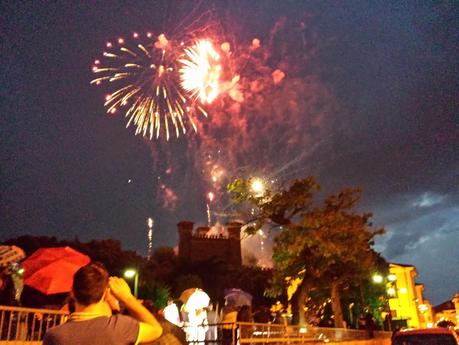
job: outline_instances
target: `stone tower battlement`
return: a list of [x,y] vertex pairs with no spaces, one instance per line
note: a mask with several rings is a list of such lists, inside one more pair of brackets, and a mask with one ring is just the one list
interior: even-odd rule
[[240,232],[243,224],[236,222],[231,222],[226,224],[227,236],[221,235],[207,235],[210,229],[205,226],[201,226],[194,229],[194,223],[189,221],[182,221],[177,224],[179,239],[179,257],[190,262],[198,262],[213,259],[224,261],[229,265],[238,266],[242,266],[241,249],[241,243]]

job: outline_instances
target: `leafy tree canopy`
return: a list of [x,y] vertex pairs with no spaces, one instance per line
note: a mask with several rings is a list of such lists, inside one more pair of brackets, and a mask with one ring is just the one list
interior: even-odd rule
[[361,214],[355,211],[355,207],[360,198],[360,189],[345,189],[338,193],[328,196],[321,202],[316,200],[319,186],[313,177],[292,181],[288,187],[278,191],[266,190],[262,193],[253,193],[251,179],[246,180],[238,179],[228,186],[234,202],[242,206],[247,205],[250,212],[241,212],[247,222],[247,233],[253,233],[262,227],[278,228],[273,251],[273,258],[275,270],[270,293],[278,296],[285,288],[287,280],[300,279],[298,290],[299,295],[298,310],[303,310],[305,301],[312,291],[328,289],[330,292],[336,325],[341,327],[343,319],[340,304],[340,291],[357,281],[367,277],[374,270],[377,255],[371,247],[375,236],[383,233],[383,229],[371,229],[370,213]]

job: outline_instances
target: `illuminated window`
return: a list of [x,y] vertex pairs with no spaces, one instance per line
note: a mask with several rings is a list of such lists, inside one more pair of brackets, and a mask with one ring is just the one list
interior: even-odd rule
[[387,294],[389,297],[390,298],[397,298],[397,286],[396,282],[391,282],[387,284]]

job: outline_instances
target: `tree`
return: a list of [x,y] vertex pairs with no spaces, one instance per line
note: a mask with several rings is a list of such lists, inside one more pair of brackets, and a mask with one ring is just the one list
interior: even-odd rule
[[203,284],[202,280],[200,276],[196,274],[187,274],[185,275],[181,275],[176,278],[176,292],[178,297],[181,292],[182,292],[187,289],[192,288],[203,288]]
[[170,288],[166,285],[161,282],[155,281],[151,281],[148,285],[143,286],[141,293],[142,297],[151,300],[156,311],[162,309],[167,306],[169,300],[171,296]]
[[179,263],[179,259],[173,248],[169,247],[160,247],[155,249],[151,257],[148,261],[146,265],[145,274],[148,279],[154,282],[161,282],[169,287],[173,287],[175,279],[178,273]]
[[15,245],[21,248],[25,251],[26,255],[28,256],[32,254],[37,250],[43,247],[55,247],[64,246],[68,244],[64,241],[59,241],[56,237],[42,236],[38,236],[24,235],[13,239],[9,239],[4,242],[4,244],[9,245]]
[[371,213],[357,214],[354,209],[360,197],[360,191],[356,189],[347,189],[328,197],[318,207],[314,199],[315,193],[319,188],[313,177],[303,179],[293,181],[287,189],[276,192],[268,190],[264,193],[255,195],[251,191],[251,180],[237,180],[228,186],[234,200],[240,204],[248,203],[252,211],[247,218],[248,232],[252,233],[265,225],[278,230],[273,250],[274,274],[271,288],[269,292],[273,295],[279,295],[285,287],[287,281],[297,281],[297,288],[292,297],[292,311],[296,314],[294,319],[301,324],[305,322],[303,312],[306,300],[310,299],[312,291],[318,295],[325,289],[329,289],[336,328],[343,326],[343,315],[341,305],[341,291],[355,281],[367,276],[372,272],[376,258],[376,254],[371,247],[374,236],[381,234],[382,230],[370,230]]

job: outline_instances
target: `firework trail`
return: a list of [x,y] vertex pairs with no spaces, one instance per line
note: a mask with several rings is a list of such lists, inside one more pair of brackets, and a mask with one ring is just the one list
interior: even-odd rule
[[212,226],[212,215],[210,205],[212,202],[214,197],[214,193],[212,192],[208,192],[207,195],[208,201],[206,205],[207,213],[207,222],[209,227]]
[[153,218],[149,217],[147,220],[147,224],[148,228],[147,235],[148,244],[147,249],[148,250],[147,255],[149,260],[150,260],[153,252],[153,230],[154,222]]

